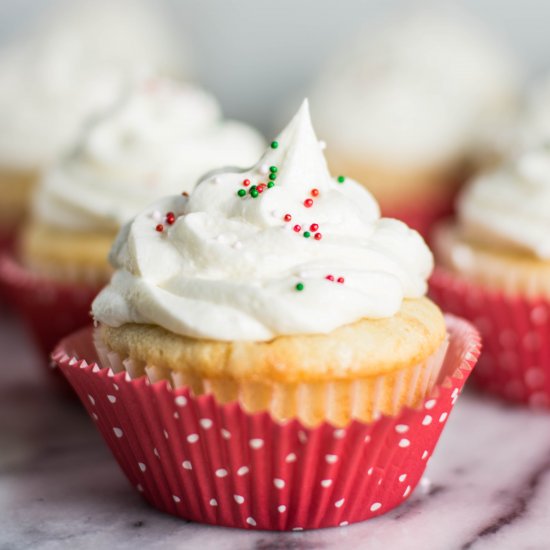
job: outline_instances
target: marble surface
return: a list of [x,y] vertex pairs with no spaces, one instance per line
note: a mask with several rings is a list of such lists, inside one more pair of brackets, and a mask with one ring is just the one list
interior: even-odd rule
[[436,550],[547,550],[550,546],[550,414],[535,413],[508,407],[468,392],[460,398],[422,482],[408,502],[390,513],[377,519],[343,528],[295,533],[247,532],[191,524],[162,514],[147,506],[125,480],[92,424],[76,402],[63,398],[50,387],[30,343],[18,323],[4,311],[0,317],[0,550],[25,549],[39,550],[117,548],[177,549],[198,548],[202,550],[248,549],[265,550],[293,549]]

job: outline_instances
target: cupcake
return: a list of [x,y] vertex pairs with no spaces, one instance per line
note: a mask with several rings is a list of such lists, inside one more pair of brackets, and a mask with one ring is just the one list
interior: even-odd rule
[[[432,256],[421,237],[400,221],[380,218],[378,205],[368,191],[351,179],[331,178],[305,104],[254,167],[247,170],[225,169],[201,181],[189,197],[171,196],[144,210],[120,231],[110,256],[116,273],[91,306],[98,328],[85,330],[62,342],[53,356],[90,411],[130,480],[154,506],[187,519],[235,527],[285,530],[341,525],[383,513],[405,500],[419,479],[443,425],[475,359],[479,343],[475,331],[464,322],[446,318],[426,296],[426,280],[432,270]],[[156,211],[173,213],[174,221],[157,231]]]
[[175,54],[175,37],[153,5],[147,2],[128,2],[88,1],[84,2],[66,2],[0,52],[0,124],[2,131],[0,138],[0,240],[8,241],[25,214],[30,192],[41,171],[55,161],[61,153],[73,144],[84,121],[92,115],[109,107],[120,97],[129,82],[138,74],[155,69],[163,73],[178,75],[183,72]]
[[[251,165],[263,151],[263,140],[255,130],[241,123],[223,119],[217,102],[212,96],[198,88],[160,77],[150,77],[138,82],[118,104],[102,116],[91,121],[70,153],[46,171],[37,188],[30,218],[22,229],[16,259],[6,262],[12,266],[3,276],[8,285],[20,288],[13,299],[43,306],[44,285],[53,288],[48,294],[56,294],[60,288],[69,288],[81,296],[76,300],[48,300],[46,318],[62,307],[67,322],[54,330],[50,323],[46,323],[47,337],[42,338],[42,328],[35,330],[42,342],[42,347],[48,354],[60,337],[78,327],[70,319],[78,318],[78,324],[87,324],[90,300],[109,279],[110,269],[107,258],[112,243],[121,225],[146,206],[160,197],[179,191],[190,191],[199,175],[214,167],[236,161],[244,165]],[[159,213],[155,225],[170,224],[170,218]]]
[[462,315],[475,322],[484,336],[484,351],[475,377],[480,387],[507,399],[537,406],[550,407],[550,364],[548,344],[550,333],[550,200],[550,151],[543,145],[524,152],[498,168],[475,178],[462,194],[458,203],[457,219],[438,228],[433,239],[439,266],[432,280],[432,293],[443,309]]
[[326,68],[314,92],[313,106],[318,114],[321,134],[334,136],[327,154],[334,169],[364,182],[378,200],[384,215],[401,219],[426,235],[433,221],[450,212],[455,191],[468,175],[493,159],[500,147],[499,138],[514,118],[518,97],[518,75],[510,56],[495,43],[484,29],[461,13],[440,9],[414,12],[388,21],[373,32],[364,33],[357,44],[346,47],[344,60],[340,54]]

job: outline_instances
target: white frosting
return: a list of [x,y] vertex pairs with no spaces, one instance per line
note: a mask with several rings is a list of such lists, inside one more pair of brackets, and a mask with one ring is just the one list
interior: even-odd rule
[[45,20],[41,20],[23,36],[0,53],[0,165],[34,170],[50,162],[74,142],[82,124],[91,114],[99,112],[113,104],[136,75],[153,70],[175,74],[179,72],[175,34],[171,30],[155,5],[143,0],[93,0],[65,2]]
[[509,164],[497,170],[479,177],[463,192],[458,205],[459,220],[465,234],[480,241],[515,249],[520,249],[544,260],[550,260],[550,152],[548,148],[540,147],[524,153]]
[[138,212],[162,196],[191,190],[199,176],[212,168],[235,162],[244,166],[254,164],[264,149],[264,141],[255,130],[241,123],[222,120],[219,105],[213,97],[200,89],[165,79],[149,78],[140,83],[112,110],[96,120],[88,127],[74,151],[45,174],[35,198],[34,213],[36,218],[49,225],[76,230],[116,230]]
[[461,14],[433,8],[429,11],[423,11],[389,22],[377,30],[365,32],[357,46],[349,46],[327,68],[316,90],[313,103],[319,118],[321,132],[337,137],[332,145],[348,154],[359,155],[370,160],[415,166],[459,160],[473,152],[502,126],[507,125],[514,110],[518,87],[516,71],[509,55],[498,48],[478,25]]
[[[341,183],[331,177],[310,120],[308,106],[305,102],[297,115],[277,139],[278,149],[270,148],[255,167],[244,172],[226,171],[203,180],[188,199],[180,196],[167,198],[140,214],[121,231],[111,253],[111,261],[116,270],[110,284],[100,294],[92,306],[95,319],[113,327],[132,322],[159,325],[175,333],[203,339],[261,341],[288,334],[327,333],[338,327],[363,318],[380,318],[392,316],[399,310],[403,299],[420,297],[426,292],[426,280],[432,269],[432,255],[419,235],[397,220],[381,219],[377,203],[364,187],[348,179]],[[238,190],[249,189],[243,182],[247,178],[252,185],[267,181],[271,165],[278,168],[275,186],[266,189],[256,198],[238,195]],[[176,213],[177,220],[161,233],[155,231],[155,211]],[[306,208],[304,201],[311,198],[314,204]],[[293,217],[288,223],[284,218],[287,213]],[[315,239],[314,233],[322,233],[321,240]],[[293,228],[297,223],[302,227],[297,233]],[[309,238],[304,237],[304,230],[312,232]],[[300,291],[295,286],[300,283],[305,287]],[[335,282],[326,279],[331,274]]]

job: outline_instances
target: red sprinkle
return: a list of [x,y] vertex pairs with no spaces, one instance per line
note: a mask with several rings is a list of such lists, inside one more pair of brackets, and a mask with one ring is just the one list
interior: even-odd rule
[[316,240],[321,240],[322,238],[322,234],[320,233],[315,233],[314,238]]
[[262,193],[264,189],[265,191],[266,185],[265,183],[260,183],[259,185],[258,183],[257,190],[259,193]]
[[319,226],[318,224],[314,223],[310,225],[310,230],[314,232],[318,230]]
[[304,206],[308,208],[312,206],[313,204],[313,200],[311,199],[306,199],[304,202]]
[[289,214],[285,214],[283,219],[284,219],[285,222],[290,222],[292,220],[292,216]]
[[245,179],[244,181],[243,179],[243,184],[244,186],[248,186],[250,185],[250,181],[249,179]]
[[156,229],[157,232],[163,232],[164,228],[165,227],[161,224],[158,224],[155,229]]
[[319,190],[317,188],[313,188],[311,191],[311,195],[314,197],[317,197],[319,194]]
[[175,221],[175,214],[172,212],[168,212],[166,215],[166,222],[170,225],[172,225]]
[[337,280],[338,283],[343,284],[345,281],[346,280],[342,277],[339,277]]
[[330,274],[325,277],[328,280],[333,282],[334,280],[334,276]]
[[297,226],[296,224],[293,228],[293,230],[296,232],[300,232],[301,230],[301,226],[297,224]]

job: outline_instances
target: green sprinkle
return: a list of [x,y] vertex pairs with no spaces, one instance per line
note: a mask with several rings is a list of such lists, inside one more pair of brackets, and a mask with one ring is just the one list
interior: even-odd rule
[[296,284],[295,288],[297,291],[301,291],[304,290],[304,284],[300,282]]
[[306,238],[308,238],[312,235],[311,234],[309,231],[305,231],[303,234],[303,236]]
[[239,197],[244,197],[246,195],[246,191],[243,189],[239,189],[237,193]]
[[269,171],[270,169],[270,172],[274,173],[278,172],[278,168],[275,166],[270,166]]
[[340,175],[341,176],[338,176],[337,180],[339,183],[343,183],[344,182],[346,178],[344,176]]
[[273,181],[269,181],[267,184],[267,187],[270,188],[274,187],[275,183]]
[[250,191],[250,195],[254,198],[258,197],[259,193],[258,193],[257,189],[251,189]]
[[280,144],[276,141],[272,141],[270,145],[272,149],[277,149],[279,145]]
[[276,180],[277,176],[277,174],[276,173],[272,173],[269,175],[269,179],[272,180]]

